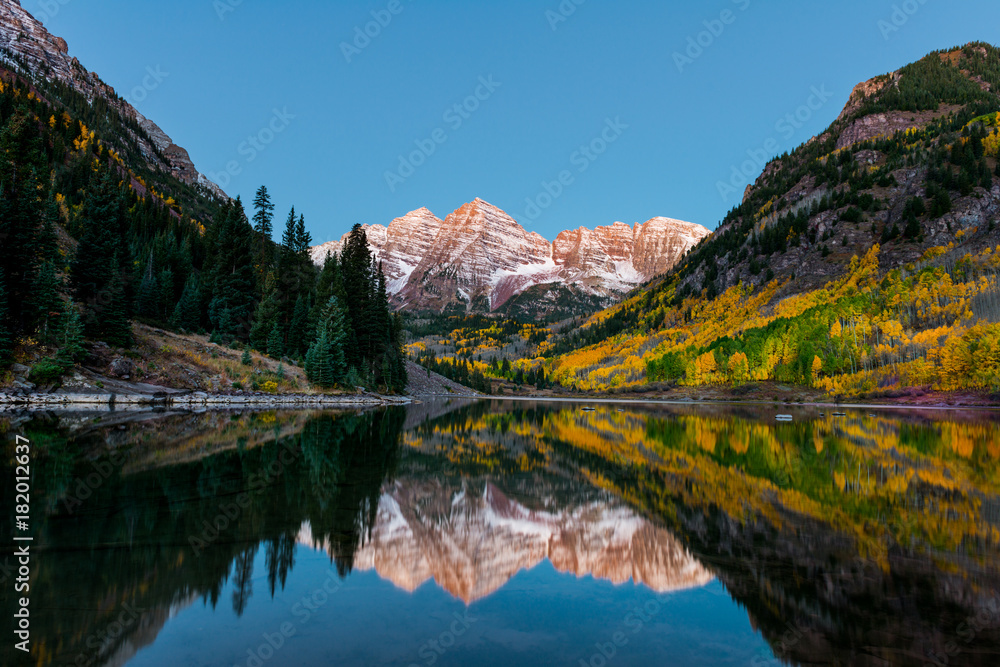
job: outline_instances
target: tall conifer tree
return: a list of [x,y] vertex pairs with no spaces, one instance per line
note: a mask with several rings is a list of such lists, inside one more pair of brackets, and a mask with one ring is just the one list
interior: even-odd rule
[[238,339],[242,341],[249,340],[255,308],[255,279],[253,267],[253,231],[245,215],[241,201],[238,197],[222,221],[217,240],[217,255],[214,270],[214,287],[209,309],[210,320],[223,340]]
[[71,266],[71,279],[76,299],[84,308],[84,325],[87,336],[109,342],[130,340],[130,333],[126,333],[122,322],[127,322],[130,315],[126,290],[126,268],[131,263],[126,243],[128,226],[121,194],[109,170],[86,196],[80,216],[82,231],[76,253]]
[[3,268],[0,266],[0,368],[7,366],[12,360],[11,355],[14,340],[10,325],[6,284]]
[[273,267],[273,212],[275,207],[271,200],[266,186],[261,186],[256,193],[253,205],[255,212],[253,219],[253,225],[256,236],[255,264],[258,284],[263,287],[266,277]]

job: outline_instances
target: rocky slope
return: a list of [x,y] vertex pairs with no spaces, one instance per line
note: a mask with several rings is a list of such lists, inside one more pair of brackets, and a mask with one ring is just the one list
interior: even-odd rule
[[[844,108],[827,130],[790,153],[774,159],[746,191],[742,203],[722,221],[712,238],[698,249],[677,273],[680,296],[720,293],[736,284],[759,285],[773,277],[785,281],[781,296],[812,290],[843,274],[853,255],[861,256],[876,243],[881,245],[883,267],[901,267],[916,262],[929,247],[952,244],[973,250],[996,242],[995,223],[1000,216],[1000,176],[995,150],[956,159],[955,144],[968,144],[970,132],[982,130],[987,136],[998,131],[991,117],[1000,107],[1000,50],[990,45],[977,43],[933,53],[896,71],[856,85]],[[913,205],[917,220],[910,234],[904,234]]]
[[131,134],[130,139],[140,146],[143,158],[151,169],[167,171],[182,182],[203,189],[205,194],[218,199],[228,198],[221,189],[196,169],[187,151],[176,145],[170,137],[152,121],[144,117],[96,74],[87,70],[75,57],[70,56],[68,46],[65,40],[52,34],[16,0],[0,0],[0,65],[19,72],[26,68],[35,75],[60,82],[82,93],[91,104],[98,99],[105,103],[133,127],[125,129]]
[[420,398],[437,397],[481,397],[479,393],[429,370],[407,359],[406,365],[408,380],[406,391],[407,396]]
[[[469,604],[498,590],[520,571],[530,569],[547,559],[558,571],[579,577],[590,576],[620,584],[631,581],[661,593],[706,585],[713,577],[669,532],[644,519],[622,503],[597,501],[548,511],[529,510],[488,481],[481,487],[470,481],[454,488],[432,481],[402,480],[386,486],[380,500],[376,522],[369,540],[358,550],[353,563],[358,570],[373,570],[403,590],[414,591],[430,579],[453,596]],[[317,547],[307,525],[298,540]]]
[[[424,207],[392,222],[387,228],[380,225],[366,226],[370,247],[382,265],[397,306],[408,310],[442,312],[452,310],[483,312],[496,311],[515,297],[543,285],[593,297],[608,304],[627,291],[672,268],[688,250],[711,233],[705,227],[662,217],[632,226],[620,223],[591,230],[584,228],[561,233],[552,244],[536,233],[528,232],[504,211],[478,198],[452,213],[443,222]],[[320,264],[329,253],[338,253],[343,247],[344,239],[312,248],[313,260]]]

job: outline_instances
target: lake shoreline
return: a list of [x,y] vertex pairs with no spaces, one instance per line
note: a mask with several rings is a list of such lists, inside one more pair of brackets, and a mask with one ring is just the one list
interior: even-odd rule
[[[611,405],[615,404],[636,405],[663,405],[684,406],[717,405],[752,406],[759,407],[766,406],[784,410],[808,408],[894,410],[899,409],[924,410],[1000,410],[1000,404],[959,404],[955,405],[935,404],[841,402],[793,402],[758,400],[743,400],[736,398],[715,398],[700,400],[691,399],[629,398],[598,396],[589,397],[569,396],[531,396],[523,395],[515,396],[505,395],[503,396],[486,396],[469,400],[483,400],[593,404]],[[469,398],[440,396],[434,398]]]
[[156,407],[197,409],[201,408],[222,409],[237,407],[272,408],[287,408],[296,409],[322,407],[381,407],[407,405],[413,401],[410,397],[399,397],[368,393],[348,395],[298,394],[272,394],[254,393],[230,394],[180,391],[164,388],[157,392],[43,392],[25,391],[13,393],[0,392],[0,411],[7,409],[24,409],[86,407],[150,408]]
[[797,395],[748,397],[745,392],[714,388],[710,391],[695,391],[688,387],[658,395],[568,394],[547,393],[543,394],[493,395],[427,392],[396,396],[367,392],[352,394],[268,394],[261,392],[205,392],[134,383],[114,382],[114,386],[98,391],[21,390],[12,392],[0,390],[0,410],[96,407],[127,408],[176,408],[180,409],[283,408],[287,409],[328,408],[360,408],[402,406],[441,400],[583,403],[637,405],[675,405],[682,406],[724,404],[793,409],[902,409],[949,410],[976,409],[1000,410],[1000,402],[988,395],[963,393],[959,394],[930,393],[878,399],[831,400],[816,394],[807,396]]
[[740,386],[668,386],[643,388],[639,391],[567,393],[559,391],[548,391],[537,393],[508,393],[495,398],[538,400],[555,399],[581,401],[662,402],[675,404],[724,403],[763,405],[838,407],[857,405],[865,407],[962,408],[1000,408],[1000,393],[994,394],[984,391],[943,392],[926,387],[913,387],[895,390],[886,390],[858,396],[830,396],[813,388],[780,384],[769,380]]

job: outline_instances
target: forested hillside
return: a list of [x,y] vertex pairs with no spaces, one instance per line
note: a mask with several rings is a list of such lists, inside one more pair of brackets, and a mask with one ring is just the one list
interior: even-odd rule
[[[729,212],[714,235],[699,245],[673,274],[619,306],[596,316],[542,362],[563,385],[592,389],[664,381],[693,385],[772,380],[821,387],[832,395],[890,394],[907,388],[1000,391],[1000,305],[997,276],[1000,259],[998,163],[1000,112],[1000,50],[981,43],[962,48],[933,54],[912,65],[859,86],[842,114],[826,132],[768,165],[741,205]],[[572,341],[591,342],[598,331],[600,343],[577,349]]]
[[[857,86],[842,114],[823,134],[768,164],[741,204],[728,213],[716,232],[691,251],[676,270],[633,293],[626,301],[578,325],[552,329],[553,336],[511,358],[513,373],[541,372],[564,389],[603,391],[656,384],[735,385],[767,380],[820,388],[832,395],[892,395],[912,390],[1000,392],[1000,232],[996,224],[1000,211],[1000,49],[979,43],[931,54],[918,62]],[[452,338],[476,339],[476,335],[456,330]],[[474,369],[490,375],[488,364]]]
[[311,241],[303,216],[289,213],[281,243],[272,242],[273,205],[264,186],[256,193],[251,221],[240,199],[220,201],[207,189],[182,183],[168,171],[150,167],[134,138],[144,130],[98,97],[89,100],[72,88],[30,73],[22,66],[0,70],[0,323],[0,373],[16,361],[31,364],[33,380],[52,382],[88,357],[88,342],[100,341],[117,348],[130,348],[133,320],[176,330],[212,332],[212,341],[236,347],[251,347],[274,357],[305,363],[310,380],[324,387],[365,385],[399,392],[407,383],[399,322],[389,311],[384,278],[369,252],[363,229],[356,228],[341,257],[331,257],[321,271],[313,265],[308,252]]

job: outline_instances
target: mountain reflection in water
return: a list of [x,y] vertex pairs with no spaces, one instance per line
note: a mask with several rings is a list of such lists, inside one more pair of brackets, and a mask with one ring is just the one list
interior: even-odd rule
[[[362,414],[297,413],[109,414],[97,423],[89,416],[21,416],[0,425],[0,431],[27,435],[35,445],[33,500],[36,563],[31,580],[33,661],[38,664],[123,664],[152,642],[173,617],[196,600],[243,615],[255,599],[281,596],[305,547],[324,550],[342,578],[371,570],[403,591],[416,591],[429,582],[466,604],[489,599],[518,574],[547,561],[558,572],[621,584],[629,581],[658,593],[692,589],[718,579],[770,646],[766,659],[795,664],[996,664],[1000,659],[1000,431],[993,415],[973,413],[851,413],[840,419],[802,410],[793,423],[777,424],[765,409],[721,407],[600,407],[588,413],[571,404],[483,402],[427,405]],[[12,502],[13,457],[5,456],[4,503]],[[15,605],[9,585],[1,592],[5,610]],[[12,507],[0,520],[9,535]],[[7,644],[4,665],[18,658]]]

